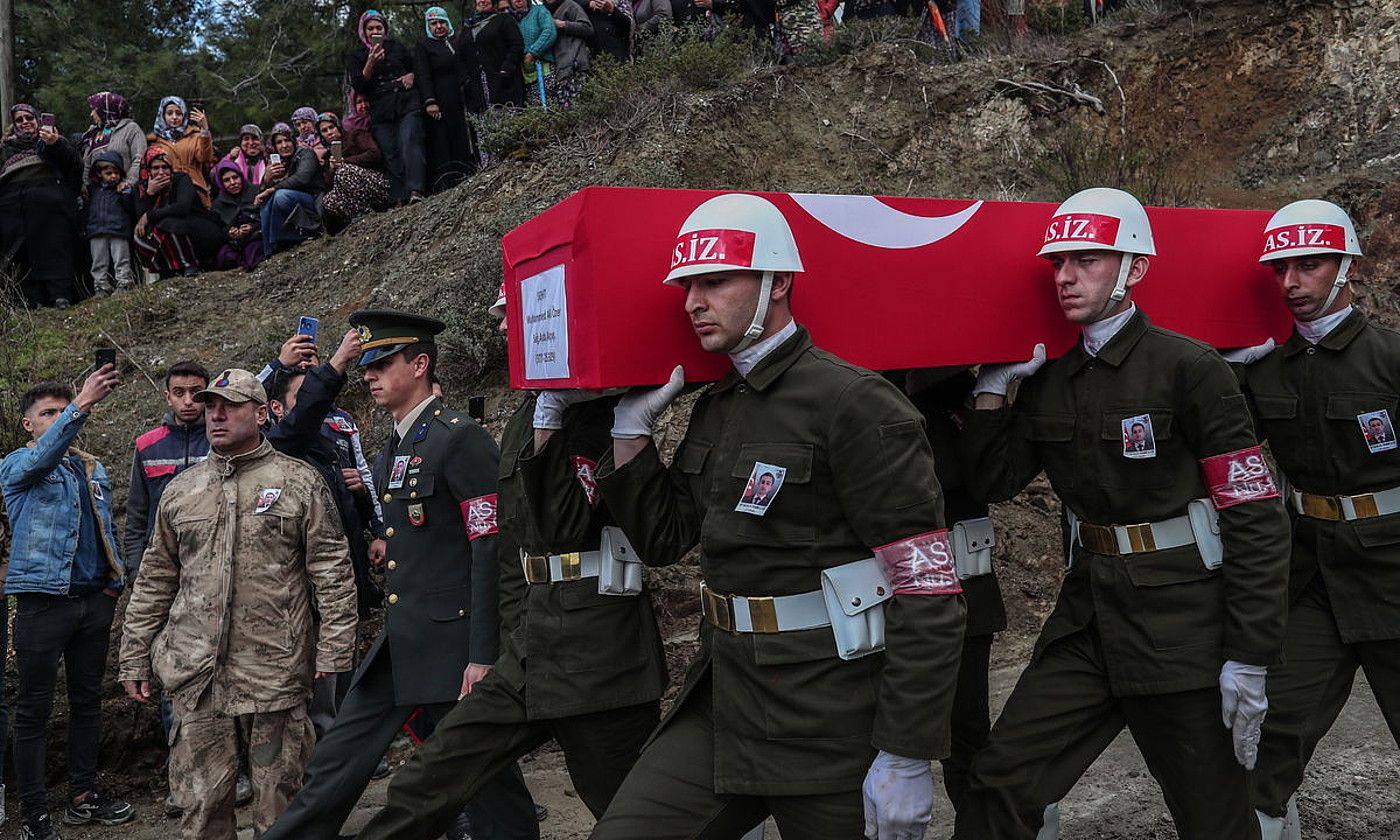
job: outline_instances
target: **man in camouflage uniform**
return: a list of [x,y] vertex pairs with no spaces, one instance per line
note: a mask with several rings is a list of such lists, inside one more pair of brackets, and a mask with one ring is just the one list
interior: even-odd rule
[[[232,840],[235,836],[234,802],[239,723],[248,728],[256,830],[265,832],[299,787],[315,739],[307,713],[313,675],[345,671],[350,666],[356,620],[354,583],[346,541],[329,490],[311,466],[275,451],[258,430],[266,418],[266,392],[250,372],[226,369],[198,397],[207,404],[206,427],[212,450],[208,459],[178,475],[168,486],[157,512],[155,528],[127,609],[120,656],[120,679],[131,698],[149,703],[153,675],[171,696],[177,713],[171,736],[172,772],[184,810],[180,833],[185,840]],[[319,635],[313,635],[312,598],[320,615]]]

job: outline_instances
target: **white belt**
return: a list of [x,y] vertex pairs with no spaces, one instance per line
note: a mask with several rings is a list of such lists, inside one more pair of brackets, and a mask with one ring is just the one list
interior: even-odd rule
[[522,552],[522,565],[527,581],[532,584],[547,584],[599,577],[601,569],[602,551],[596,551],[572,552],[561,555],[529,555]]
[[1080,521],[1077,526],[1078,544],[1089,550],[1099,554],[1114,556],[1176,548],[1196,543],[1196,536],[1188,516],[1181,516],[1159,522],[1130,525],[1102,526]]
[[1375,517],[1400,512],[1400,487],[1375,492],[1352,495],[1325,496],[1290,489],[1288,496],[1290,507],[1299,514],[1313,518],[1334,521],[1342,520],[1350,521]]
[[715,628],[732,633],[775,633],[831,626],[823,591],[818,591],[786,596],[753,596],[723,595],[718,593],[701,583],[702,608],[706,618]]

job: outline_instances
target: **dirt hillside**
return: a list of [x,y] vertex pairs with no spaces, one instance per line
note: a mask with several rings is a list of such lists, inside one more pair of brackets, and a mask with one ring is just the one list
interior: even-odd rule
[[[1099,28],[1040,38],[1027,51],[1012,53],[990,34],[958,64],[931,63],[905,23],[845,27],[833,49],[808,48],[791,67],[749,66],[720,86],[706,83],[704,54],[659,50],[636,67],[648,84],[623,88],[598,118],[542,145],[525,138],[497,164],[458,188],[410,208],[361,220],[340,235],[273,258],[252,274],[227,273],[162,283],[127,295],[12,322],[14,344],[27,347],[6,378],[17,382],[41,373],[73,379],[99,344],[116,343],[128,365],[126,386],[100,409],[83,441],[124,485],[132,440],[163,413],[158,384],[164,366],[190,356],[213,368],[262,365],[302,313],[318,315],[328,336],[353,309],[370,304],[437,313],[451,324],[444,374],[451,401],[464,406],[469,393],[488,396],[488,424],[498,431],[516,402],[504,385],[503,346],[483,310],[499,285],[501,234],[588,184],[1048,200],[1101,183],[1124,185],[1151,203],[1270,208],[1297,197],[1322,196],[1341,202],[1358,218],[1369,253],[1356,281],[1366,307],[1391,324],[1400,320],[1393,276],[1400,258],[1400,32],[1393,0],[1194,0],[1129,0],[1126,9]],[[1056,500],[1044,485],[997,509],[1000,565],[1012,626],[996,647],[1005,690],[1053,600],[1061,565]],[[1324,784],[1304,803],[1310,826],[1337,828],[1318,837],[1355,838],[1395,836],[1395,771],[1377,779],[1374,752],[1359,748],[1343,791]],[[115,787],[144,797],[160,788],[158,726],[151,712],[122,703],[113,690],[103,759]],[[1170,837],[1149,778],[1103,810],[1083,809],[1066,837]],[[677,676],[693,642],[696,574],[683,565],[655,575]],[[559,761],[544,757],[540,785],[561,792]],[[346,405],[363,418],[372,418],[361,386],[351,386]],[[104,836],[157,837],[163,829],[154,817],[147,828],[103,832]],[[546,837],[571,838],[580,828],[555,820]],[[374,416],[371,443],[381,439],[388,424]],[[1155,816],[1150,830],[1131,816],[1146,809]],[[673,447],[683,430],[670,423],[664,440]],[[1340,806],[1348,812],[1343,822],[1321,815]],[[55,749],[49,763],[58,772],[63,751]],[[1382,736],[1372,717],[1359,724]]]

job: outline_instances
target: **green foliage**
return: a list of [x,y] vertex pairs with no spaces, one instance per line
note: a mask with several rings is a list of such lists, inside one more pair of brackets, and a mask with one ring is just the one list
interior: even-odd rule
[[1027,3],[1027,23],[1030,30],[1037,35],[1069,35],[1088,28],[1092,24],[1084,12],[1081,0],[1068,0],[1064,3]]
[[763,62],[762,54],[745,33],[727,31],[714,40],[704,40],[687,31],[667,26],[645,42],[642,56],[627,65],[608,59],[596,61],[571,108],[545,111],[536,106],[496,119],[489,118],[483,131],[485,148],[500,157],[521,156],[577,131],[601,129],[614,133],[683,95],[719,90],[745,77]]
[[1068,196],[1086,188],[1111,185],[1132,193],[1146,204],[1164,206],[1195,206],[1200,204],[1202,184],[1174,164],[1169,152],[1160,150],[1154,151],[1151,145],[1134,143],[1120,135],[1117,126],[1104,125],[1091,127],[1076,122],[1055,135],[1047,144],[1045,153],[1032,165],[1036,179],[1047,187],[1046,195]]

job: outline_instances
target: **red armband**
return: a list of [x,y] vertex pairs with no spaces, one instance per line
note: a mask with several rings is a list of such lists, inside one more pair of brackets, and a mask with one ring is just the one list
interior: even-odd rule
[[954,552],[947,528],[903,539],[875,549],[873,554],[881,563],[896,595],[909,594],[921,595],[956,594],[963,592],[956,571]]
[[498,533],[497,512],[497,494],[493,493],[461,502],[460,507],[469,540],[473,540]]
[[571,456],[571,460],[576,476],[586,495],[587,501],[590,507],[596,507],[598,500],[598,487],[595,476],[597,467],[597,462],[582,456]]
[[1279,498],[1279,491],[1260,447],[1256,445],[1248,448],[1199,460],[1203,479],[1216,509],[1224,509],[1246,502]]

